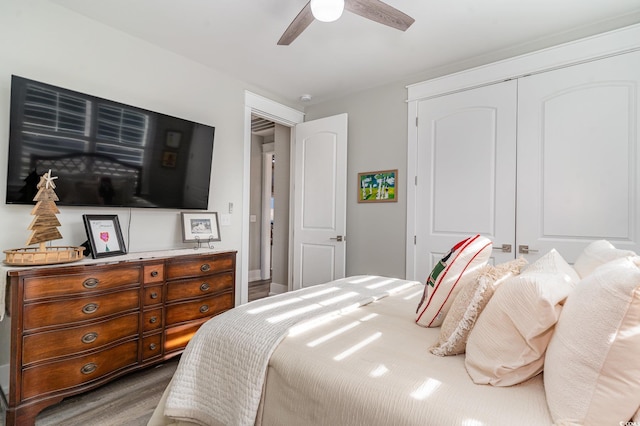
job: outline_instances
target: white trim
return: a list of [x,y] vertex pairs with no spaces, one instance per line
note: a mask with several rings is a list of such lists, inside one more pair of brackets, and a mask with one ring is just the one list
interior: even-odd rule
[[[249,210],[250,188],[251,131],[251,114],[256,115],[286,126],[292,127],[304,121],[304,113],[245,90],[245,112],[243,162],[243,194],[242,222],[240,260],[237,266],[237,280],[239,284],[236,290],[236,304],[244,304],[248,302],[248,278],[249,226],[250,208]],[[292,215],[289,220],[293,220]]]
[[269,296],[285,293],[288,291],[288,287],[286,285],[282,284],[275,283],[271,282],[270,287]]
[[304,113],[281,104],[248,91],[245,91],[245,105],[250,106],[254,114],[286,126],[291,127],[304,121]]
[[409,102],[421,99],[425,99],[467,89],[495,83],[531,74],[569,66],[631,51],[640,49],[640,24],[631,26],[526,54],[437,78],[407,86]]
[[416,255],[415,250],[414,236],[416,235],[416,185],[415,185],[417,173],[417,147],[418,135],[417,118],[418,114],[417,107],[417,102],[410,102],[408,105],[408,130],[407,159],[406,192],[406,210],[407,214],[406,229],[406,246],[405,251],[406,255],[405,262],[405,279],[412,279],[415,275],[415,259]]

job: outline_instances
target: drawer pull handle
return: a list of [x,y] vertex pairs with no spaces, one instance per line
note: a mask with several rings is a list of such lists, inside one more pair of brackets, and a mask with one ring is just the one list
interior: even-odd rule
[[99,333],[93,332],[89,332],[84,335],[81,340],[82,340],[82,342],[86,344],[92,343],[97,340],[98,334]]
[[150,296],[152,300],[153,299],[157,299],[158,297],[158,293],[156,292],[152,292]]
[[200,268],[200,269],[202,272],[206,272],[210,270],[210,268],[211,268],[209,264],[202,264]]
[[150,322],[151,324],[155,324],[157,321],[158,320],[156,316],[154,316],[150,318]]
[[157,346],[155,343],[151,343],[149,346],[149,349],[153,351],[154,350],[158,347]]
[[99,280],[95,278],[87,278],[83,283],[83,287],[90,289],[96,288],[98,286]]
[[157,277],[158,275],[158,271],[154,271],[156,270],[152,271],[150,275],[152,276],[150,277]]
[[82,308],[82,312],[86,314],[90,314],[95,313],[98,309],[98,304],[94,303],[89,303]]
[[200,287],[200,290],[204,292],[208,290],[209,290],[210,286],[209,284],[205,282],[206,283],[202,283]]
[[205,313],[209,311],[209,306],[207,305],[202,305],[199,310],[201,313]]
[[97,367],[98,366],[94,363],[87,363],[80,369],[81,373],[87,375],[92,373],[96,371]]

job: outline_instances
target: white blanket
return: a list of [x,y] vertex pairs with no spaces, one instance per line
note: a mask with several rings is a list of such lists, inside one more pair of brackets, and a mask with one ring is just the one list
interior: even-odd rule
[[188,345],[170,385],[164,415],[173,418],[211,426],[218,425],[253,425],[256,419],[269,359],[278,344],[294,325],[311,327],[325,319],[369,303],[420,283],[413,281],[373,276],[359,276],[339,280],[290,293],[259,300],[233,309],[213,318],[202,326]]

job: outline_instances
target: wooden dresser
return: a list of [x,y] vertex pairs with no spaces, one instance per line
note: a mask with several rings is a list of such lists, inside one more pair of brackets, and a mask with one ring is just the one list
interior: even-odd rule
[[174,252],[163,252],[157,257],[147,254],[140,257],[129,255],[123,260],[114,257],[84,264],[9,270],[7,286],[7,317],[10,321],[11,339],[7,425],[33,425],[37,414],[46,407],[59,402],[64,398],[102,385],[126,373],[158,363],[181,353],[197,329],[208,319],[233,307],[235,302],[235,251],[202,252],[181,250]]

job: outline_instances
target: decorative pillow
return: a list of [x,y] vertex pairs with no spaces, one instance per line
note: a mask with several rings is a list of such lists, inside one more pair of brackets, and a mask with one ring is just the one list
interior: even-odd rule
[[488,264],[482,267],[474,277],[461,288],[446,316],[443,322],[438,342],[430,349],[431,353],[441,356],[454,355],[464,353],[468,336],[478,317],[494,293],[495,288],[510,276],[519,274],[521,269],[528,263],[523,257],[495,266]]
[[639,407],[632,419],[632,421],[640,423],[640,407]]
[[468,373],[476,384],[491,384],[497,386],[508,386],[520,383],[542,372],[545,351],[565,300],[579,279],[578,275],[556,250],[552,249],[517,276],[511,277],[498,287],[477,321],[468,338],[465,363]]
[[603,240],[598,240],[589,244],[578,257],[573,267],[581,278],[585,278],[599,266],[616,259],[636,255],[633,251],[618,249],[613,246],[609,241]]
[[640,281],[640,257],[614,260],[598,268],[578,284],[567,300],[546,354],[544,379],[545,391],[552,418],[558,423],[568,419],[584,425],[625,424],[637,412],[640,396]]
[[417,309],[416,323],[422,326],[431,327],[436,327],[440,326],[460,287],[467,280],[471,279],[471,273],[488,262],[492,249],[492,242],[488,238],[477,235],[458,242],[436,265],[427,279],[422,297]]

